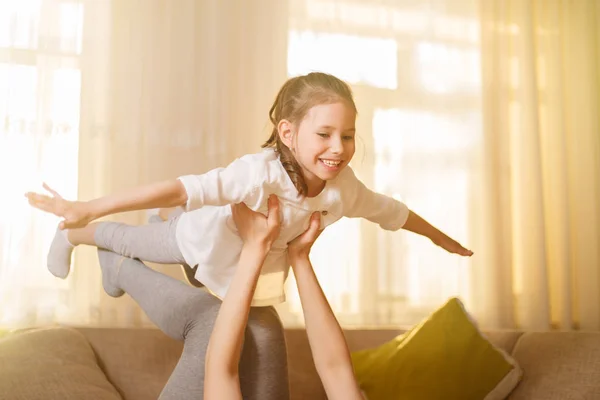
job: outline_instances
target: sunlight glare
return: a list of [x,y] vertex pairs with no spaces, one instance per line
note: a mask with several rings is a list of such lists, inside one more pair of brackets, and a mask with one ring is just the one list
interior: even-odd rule
[[365,84],[370,86],[388,89],[397,89],[397,45],[395,40],[372,37],[364,37],[341,34],[290,31],[288,45],[288,74],[292,76],[305,74],[314,71],[318,71],[330,73],[352,84]]

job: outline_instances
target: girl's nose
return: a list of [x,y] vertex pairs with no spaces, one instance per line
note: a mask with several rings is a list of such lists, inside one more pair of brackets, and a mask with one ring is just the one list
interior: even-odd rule
[[335,140],[334,138],[331,143],[331,152],[335,154],[339,154],[343,152],[343,145],[341,141],[339,140]]

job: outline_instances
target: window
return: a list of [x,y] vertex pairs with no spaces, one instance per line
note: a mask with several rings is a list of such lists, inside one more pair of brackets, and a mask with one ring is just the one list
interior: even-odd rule
[[[481,90],[477,9],[460,9],[423,7],[406,2],[363,2],[308,0],[293,0],[291,4],[288,61],[288,75],[293,76],[315,70],[331,73],[353,85],[359,108],[358,135],[364,145],[364,154],[358,151],[352,163],[357,174],[370,188],[400,199],[440,228],[465,241],[469,240],[473,174],[477,161],[472,156],[482,137],[480,99]],[[324,232],[315,246],[312,257],[320,281],[342,324],[361,326],[414,323],[451,295],[469,296],[469,260],[449,255],[423,238],[410,233],[385,231],[366,221],[344,219]],[[292,278],[288,283],[288,305],[282,306],[281,315],[289,325],[301,322],[301,310]]]
[[[56,228],[56,218],[31,209],[21,195],[27,191],[40,189],[42,181],[52,182],[63,195],[73,198],[77,195],[79,124],[79,111],[81,84],[79,61],[82,44],[83,4],[75,1],[62,1],[23,0],[11,2],[0,2],[0,167],[3,187],[9,195],[7,204],[8,210],[0,221],[0,324],[7,324],[17,318],[22,319],[25,311],[37,310],[31,317],[32,321],[57,312],[62,298],[66,297],[67,282],[55,279],[45,270],[47,249]],[[41,303],[41,307],[28,307],[30,297]],[[10,308],[2,309],[5,304],[11,304]],[[15,285],[20,290],[11,290]],[[28,295],[36,292],[36,297]]]

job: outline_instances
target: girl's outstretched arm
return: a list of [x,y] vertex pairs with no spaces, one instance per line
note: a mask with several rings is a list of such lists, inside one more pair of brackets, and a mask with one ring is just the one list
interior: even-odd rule
[[123,212],[146,209],[180,206],[186,204],[188,197],[184,185],[178,180],[169,180],[145,185],[88,201],[69,201],[64,199],[55,191],[44,183],[44,188],[49,191],[52,196],[30,192],[25,194],[31,206],[64,218],[59,225],[61,229],[85,227],[91,221],[107,215]]
[[449,252],[463,256],[467,256],[469,257],[473,255],[472,251],[463,247],[462,245],[439,230],[417,214],[410,210],[409,211],[408,217],[403,227],[403,229],[422,235],[430,239],[435,244]]
[[449,252],[465,256],[471,256],[473,252],[465,248],[459,243],[442,232],[408,208],[406,204],[391,197],[373,191],[366,187],[354,174],[351,168],[344,168],[342,184],[343,192],[348,194],[345,203],[344,215],[348,217],[362,217],[378,224],[385,229],[394,231],[401,228],[427,237],[435,244]]
[[349,350],[342,330],[318,282],[309,258],[310,248],[320,233],[319,228],[319,214],[315,213],[311,218],[310,225],[307,231],[289,244],[288,249],[289,259],[293,269],[297,284],[304,315],[307,334],[316,368],[325,389],[328,399],[335,400],[358,400],[363,398],[354,374]]
[[239,373],[238,369],[244,335],[251,303],[263,263],[272,243],[278,237],[280,226],[280,216],[278,202],[276,196],[270,196],[268,204],[269,208],[267,217],[251,210],[244,204],[237,204],[232,206],[233,219],[244,242],[240,259],[236,272],[221,306],[209,341],[205,363],[204,399],[209,400],[225,400],[242,399],[239,380]]

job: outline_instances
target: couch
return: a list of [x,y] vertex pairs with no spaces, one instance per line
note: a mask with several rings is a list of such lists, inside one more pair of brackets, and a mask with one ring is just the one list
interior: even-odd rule
[[[15,378],[15,367],[25,371],[32,371],[31,363],[49,365],[41,372],[48,375],[42,377],[36,372],[36,380],[43,382],[43,394],[29,398],[50,398],[49,394],[57,383],[52,381],[61,368],[73,368],[80,360],[54,360],[50,357],[40,358],[32,357],[46,337],[58,354],[64,354],[66,350],[81,346],[85,354],[70,356],[90,358],[104,381],[103,386],[93,382],[86,390],[86,395],[75,395],[71,398],[143,400],[156,399],[176,363],[182,348],[180,343],[169,338],[156,329],[146,328],[61,328],[44,330],[28,339],[25,335],[19,345],[3,350],[0,341],[0,392],[0,399],[16,399],[11,393],[17,393],[20,385],[31,384],[31,377]],[[524,371],[523,379],[508,400],[587,400],[600,399],[600,332],[530,332],[496,331],[486,333],[489,340],[509,353],[517,360]],[[286,336],[288,350],[290,383],[293,400],[317,400],[326,398],[313,364],[305,331],[301,329],[287,329]],[[379,329],[375,330],[345,330],[350,350],[374,347],[391,339],[402,332],[394,329]],[[1,376],[11,367],[11,382],[2,382]],[[71,375],[75,381],[84,368],[76,367]],[[13,365],[8,365],[8,360],[12,360]]]

